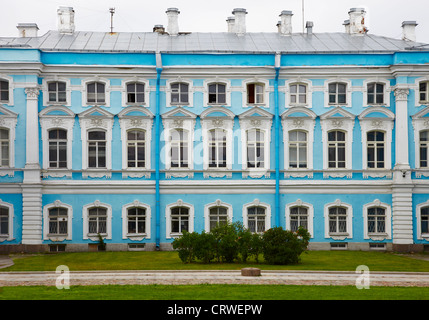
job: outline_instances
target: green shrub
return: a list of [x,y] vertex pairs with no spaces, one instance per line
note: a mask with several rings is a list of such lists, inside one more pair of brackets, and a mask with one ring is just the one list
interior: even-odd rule
[[195,257],[199,260],[200,260],[204,263],[210,263],[215,257],[215,253],[213,249],[216,245],[216,240],[215,236],[211,233],[206,233],[204,230],[202,233],[198,235],[195,239]]
[[297,233],[278,227],[267,230],[263,235],[263,253],[265,261],[270,264],[295,264],[299,262],[301,253],[306,250],[310,237],[308,231],[300,227]]
[[195,259],[195,247],[199,237],[198,233],[194,232],[190,233],[185,230],[180,237],[174,239],[172,243],[173,248],[177,250],[180,260],[185,263],[192,263]]
[[214,251],[216,255],[217,260],[226,262],[230,263],[237,259],[238,255],[238,250],[239,246],[238,241],[238,231],[240,227],[240,223],[234,222],[236,223],[231,223],[221,224],[211,230],[211,232],[216,240],[215,245]]

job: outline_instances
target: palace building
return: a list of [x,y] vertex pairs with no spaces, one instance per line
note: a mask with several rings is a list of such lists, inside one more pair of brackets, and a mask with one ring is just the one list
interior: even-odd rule
[[157,25],[149,32],[96,32],[75,30],[73,7],[59,7],[58,12],[58,29],[39,36],[37,24],[18,24],[19,37],[0,37],[0,252],[95,251],[102,236],[108,250],[172,250],[171,242],[185,230],[201,232],[226,221],[241,221],[250,231],[261,233],[276,225],[292,231],[303,225],[311,234],[310,250],[376,250],[425,251],[429,245],[429,45],[416,42],[416,21],[403,21],[401,40],[371,34],[365,26],[365,9],[351,8],[342,33],[315,33],[312,21],[307,23],[305,33],[292,33],[292,11],[282,11],[276,29],[267,33],[246,33],[246,9],[236,8],[226,24],[226,32],[204,33],[179,31],[179,9],[168,8],[168,26]]

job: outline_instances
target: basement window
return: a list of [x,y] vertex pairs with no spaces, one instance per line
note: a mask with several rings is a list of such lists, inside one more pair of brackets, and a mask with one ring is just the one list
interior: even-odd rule
[[347,250],[348,248],[348,244],[347,242],[343,242],[341,243],[333,242],[335,243],[330,243],[330,246],[331,250]]
[[370,250],[386,250],[386,244],[384,243],[369,243],[369,246]]
[[66,246],[65,244],[52,244],[54,245],[49,245],[49,252],[65,252]]
[[128,251],[144,251],[145,249],[145,244],[141,244],[131,243],[129,244],[128,245]]

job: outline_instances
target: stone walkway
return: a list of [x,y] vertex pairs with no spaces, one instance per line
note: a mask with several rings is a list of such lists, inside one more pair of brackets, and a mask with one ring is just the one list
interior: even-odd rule
[[[96,285],[117,284],[121,285],[132,284],[144,285],[149,284],[167,284],[180,285],[199,284],[272,284],[295,285],[347,285],[366,284],[370,286],[404,286],[429,287],[429,273],[370,272],[367,278],[369,282],[362,282],[362,273],[330,271],[275,271],[261,270],[261,276],[242,276],[240,271],[209,271],[192,270],[188,271],[109,271],[69,272],[69,285]],[[60,273],[50,272],[0,272],[0,286],[17,286],[34,285],[55,286]],[[65,274],[60,275],[63,279]]]

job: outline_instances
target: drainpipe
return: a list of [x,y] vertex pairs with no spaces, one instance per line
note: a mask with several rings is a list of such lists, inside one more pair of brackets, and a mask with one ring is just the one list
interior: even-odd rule
[[280,64],[281,55],[278,51],[275,56],[275,76],[274,87],[275,109],[274,121],[275,123],[275,177],[276,181],[275,196],[275,222],[276,226],[280,226],[280,186],[279,188],[280,180],[280,173],[279,169],[280,159],[280,154],[279,150],[280,144],[280,127],[279,104],[278,79],[279,78]]
[[156,82],[156,100],[155,123],[155,179],[156,183],[155,198],[155,202],[156,212],[155,216],[156,222],[156,250],[160,250],[160,168],[159,170],[160,164],[160,124],[161,126],[160,117],[160,81],[162,69],[162,64],[161,55],[158,51],[156,54],[156,71],[157,75]]

